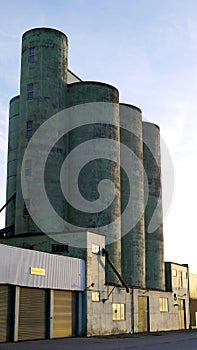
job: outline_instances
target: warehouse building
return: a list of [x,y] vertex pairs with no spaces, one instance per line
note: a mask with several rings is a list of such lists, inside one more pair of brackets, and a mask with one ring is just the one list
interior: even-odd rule
[[[160,131],[157,125],[142,121],[142,111],[136,106],[120,103],[118,90],[109,84],[83,81],[68,69],[68,39],[64,33],[50,28],[35,28],[24,33],[22,40],[20,94],[12,98],[10,102],[8,148],[6,220],[6,228],[0,231],[0,249],[4,255],[11,255],[13,260],[2,259],[3,266],[0,277],[1,301],[5,308],[0,319],[4,326],[0,341],[62,337],[67,336],[112,334],[189,328],[188,292],[184,292],[177,307],[174,294],[179,295],[171,275],[172,266],[168,264],[165,274],[161,178]],[[35,304],[32,314],[27,314],[27,309]],[[39,327],[33,326],[38,321],[37,315],[40,311]],[[14,319],[10,325],[6,318]],[[64,182],[64,187],[60,186],[60,179]],[[184,305],[184,313],[178,312]],[[81,162],[84,155],[87,163]],[[38,302],[32,304],[32,298]]]
[[83,302],[82,294],[85,288],[85,261],[78,259],[52,255],[30,250],[22,249],[0,245],[0,260],[1,264],[0,277],[0,318],[1,322],[0,341],[3,342],[12,340],[16,341],[20,340],[41,339],[48,337],[53,338],[71,336],[84,334],[84,321],[82,317],[82,311],[84,307]]
[[[86,256],[85,260],[74,258],[0,244],[1,269],[0,274],[0,307],[1,313],[0,317],[1,323],[0,342],[11,341],[78,336],[89,336],[111,334],[153,332],[182,329],[189,327],[187,278],[184,282],[184,286],[181,290],[185,294],[175,294],[176,289],[168,291],[162,291],[128,287],[120,277],[117,270],[113,268],[117,283],[113,286],[105,283],[105,274],[106,266],[112,269],[113,265],[105,250],[105,236],[89,231],[75,232],[75,239],[87,243]],[[185,272],[185,267],[180,265],[181,269]]]

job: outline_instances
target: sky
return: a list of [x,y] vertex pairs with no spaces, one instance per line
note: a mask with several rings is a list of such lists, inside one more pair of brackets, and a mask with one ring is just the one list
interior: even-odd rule
[[[197,256],[196,252],[197,234],[196,222],[197,174],[197,101],[196,97],[197,85],[197,0],[99,0],[60,0],[52,1],[36,0],[29,2],[22,0],[15,1],[8,0],[1,5],[0,18],[0,208],[6,202],[6,173],[8,116],[9,100],[19,93],[21,37],[24,32],[34,27],[48,27],[58,29],[65,33],[69,40],[69,68],[84,80],[92,80],[105,82],[117,87],[120,93],[120,101],[138,106],[142,110],[144,119],[159,125],[162,139],[167,147],[174,168],[170,170],[166,164],[165,155],[162,155],[163,191],[164,203],[164,226],[165,260],[180,263],[189,263],[190,271],[197,272]],[[4,213],[0,213],[0,228],[4,228]],[[168,199],[173,191],[173,200],[169,204]]]

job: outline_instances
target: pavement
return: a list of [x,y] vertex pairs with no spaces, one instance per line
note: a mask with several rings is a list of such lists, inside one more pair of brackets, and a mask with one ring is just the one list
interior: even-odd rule
[[190,331],[186,332],[168,332],[154,333],[139,335],[127,335],[84,338],[68,338],[53,340],[20,341],[22,342],[12,343],[0,344],[0,350],[48,350],[197,350],[197,331]]

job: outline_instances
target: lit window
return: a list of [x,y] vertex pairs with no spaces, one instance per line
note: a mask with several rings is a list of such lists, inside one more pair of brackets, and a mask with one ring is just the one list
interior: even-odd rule
[[68,245],[62,244],[52,244],[52,253],[59,253],[68,252]]
[[34,84],[32,83],[31,83],[27,85],[27,98],[29,99],[33,99],[34,88]]
[[23,214],[25,216],[29,216],[30,202],[29,198],[28,200],[27,198],[24,203],[24,207]]
[[98,292],[92,292],[92,301],[98,302],[99,300],[100,302],[100,293]]
[[26,135],[27,137],[31,137],[33,133],[33,121],[27,121],[26,126]]
[[99,254],[100,250],[100,246],[95,244],[92,244],[92,253],[97,254]]
[[25,176],[31,176],[31,160],[25,160]]
[[177,271],[178,270],[174,269],[172,271],[172,276],[175,277],[177,276]]
[[169,310],[168,302],[168,298],[161,297],[160,300],[160,312],[168,312]]
[[35,47],[31,47],[30,49],[29,47],[29,62],[31,63],[35,62]]
[[113,315],[112,317],[114,321],[121,320],[125,320],[125,304],[112,304],[112,311]]

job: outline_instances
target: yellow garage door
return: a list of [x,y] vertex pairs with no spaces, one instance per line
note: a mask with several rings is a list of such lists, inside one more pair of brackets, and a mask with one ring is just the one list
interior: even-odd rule
[[70,291],[64,291],[54,290],[54,298],[53,303],[54,307],[53,312],[53,327],[52,338],[56,338],[67,337],[72,336],[72,292]]
[[148,332],[149,330],[149,312],[148,297],[143,296],[139,296],[138,299],[138,332]]
[[45,338],[46,329],[46,313],[45,309],[46,301],[46,293],[44,289],[28,288],[20,288],[19,309],[19,320],[18,339],[20,340],[41,339]]
[[0,285],[0,342],[6,342],[7,340],[7,333],[8,315],[8,286],[4,285]]

